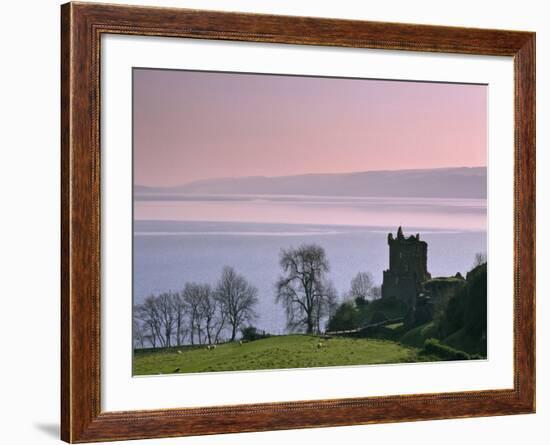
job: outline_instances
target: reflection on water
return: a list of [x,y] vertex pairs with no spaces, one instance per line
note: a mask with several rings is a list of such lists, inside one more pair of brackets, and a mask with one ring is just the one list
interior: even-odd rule
[[439,229],[486,230],[486,199],[393,198],[374,198],[332,197],[248,195],[214,196],[181,195],[163,196],[137,196],[134,205],[134,216],[136,220],[246,222],[263,223],[306,224],[368,226],[395,226],[400,225]]

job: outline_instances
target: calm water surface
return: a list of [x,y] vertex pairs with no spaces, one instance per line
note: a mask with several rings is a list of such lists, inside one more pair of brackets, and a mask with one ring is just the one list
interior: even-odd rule
[[434,277],[468,272],[477,252],[486,252],[486,201],[471,199],[369,198],[278,196],[193,196],[137,197],[134,204],[134,302],[138,303],[151,293],[181,290],[186,281],[215,283],[225,265],[232,265],[259,289],[259,300],[257,327],[273,333],[282,333],[286,329],[283,309],[274,303],[274,284],[280,272],[278,261],[280,249],[305,243],[317,243],[325,248],[331,267],[329,275],[340,295],[347,291],[351,279],[358,271],[369,271],[381,285],[382,271],[388,267],[387,233],[402,225],[406,234],[419,232],[428,245],[428,268]]

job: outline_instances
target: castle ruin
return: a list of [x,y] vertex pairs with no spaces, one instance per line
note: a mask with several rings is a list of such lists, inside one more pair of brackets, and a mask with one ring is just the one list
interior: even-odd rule
[[395,239],[392,233],[388,233],[389,257],[389,269],[383,272],[382,298],[396,298],[406,303],[411,308],[415,308],[417,297],[423,290],[423,283],[432,278],[427,269],[427,254],[428,246],[426,242],[420,240],[419,233],[414,236],[405,237],[401,227],[399,227]]

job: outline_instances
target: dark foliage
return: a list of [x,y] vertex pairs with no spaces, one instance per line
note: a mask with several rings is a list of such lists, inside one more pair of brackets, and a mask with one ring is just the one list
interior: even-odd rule
[[342,331],[354,329],[358,328],[360,325],[360,314],[356,306],[353,302],[348,301],[341,304],[337,309],[334,314],[329,321],[327,328],[328,331]]
[[426,353],[436,355],[444,359],[449,360],[468,360],[472,358],[470,355],[462,351],[457,350],[447,345],[440,343],[438,339],[430,338],[425,341],[424,346],[424,350]]
[[385,314],[385,313],[381,311],[376,311],[378,312],[374,312],[371,318],[370,322],[374,324],[380,323],[384,322],[388,320],[388,318]]
[[467,274],[466,284],[450,301],[439,322],[439,337],[446,343],[456,348],[472,353],[486,355],[487,308],[487,265],[485,263],[476,267]]
[[407,313],[408,307],[405,303],[395,298],[381,298],[372,301],[364,300],[346,301],[340,304],[329,321],[327,328],[328,331],[339,331],[350,330],[365,326],[384,322],[388,320],[403,318]]
[[[407,313],[409,309],[408,305],[404,302],[396,298],[386,297],[388,298],[383,298],[372,301],[367,305],[360,308],[361,316],[361,323],[366,324],[377,323],[385,319],[389,320],[404,317]],[[381,315],[376,313],[381,313],[385,318],[383,319]]]
[[261,339],[270,337],[271,335],[270,334],[263,331],[258,330],[255,326],[249,326],[241,329],[242,340],[245,341],[253,341]]

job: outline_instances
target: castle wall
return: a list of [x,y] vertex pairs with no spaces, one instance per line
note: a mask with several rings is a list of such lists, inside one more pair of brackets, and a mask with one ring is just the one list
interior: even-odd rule
[[384,275],[382,287],[382,298],[396,298],[406,303],[410,306],[415,304],[417,292],[418,290],[417,281],[414,276],[397,275],[388,270],[384,271]]
[[422,291],[422,283],[432,277],[427,270],[427,242],[419,240],[419,235],[413,236],[405,237],[400,226],[395,239],[391,233],[388,235],[389,255],[389,262],[390,266],[388,270],[384,271],[382,289],[382,298],[396,298],[405,302],[410,306],[414,306],[416,301],[416,296]]

